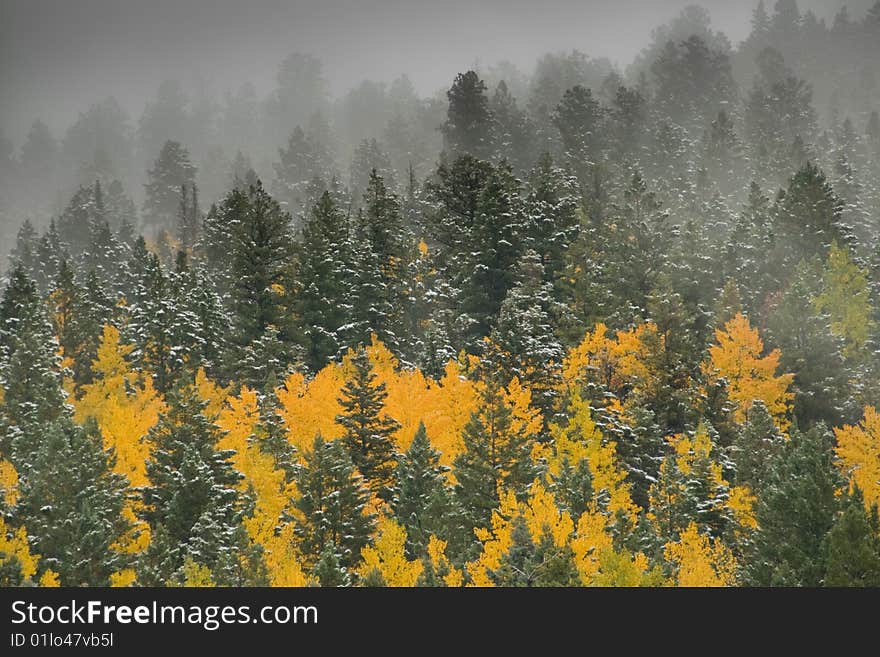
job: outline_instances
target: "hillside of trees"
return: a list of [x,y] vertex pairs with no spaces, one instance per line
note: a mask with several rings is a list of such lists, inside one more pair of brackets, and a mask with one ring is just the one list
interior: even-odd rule
[[134,127],[113,98],[96,103],[58,139],[38,120],[18,153],[0,138],[0,240],[9,244],[9,264],[0,289],[0,586],[880,586],[880,1],[863,17],[840,11],[830,27],[789,0],[755,6],[750,37],[734,47],[697,6],[662,27],[625,71],[579,52],[546,54],[528,76],[509,64],[457,73],[442,94],[421,99],[405,76],[388,85],[368,81],[333,101],[316,57],[293,53],[278,68],[278,88],[263,100],[248,86],[217,103],[167,81]]

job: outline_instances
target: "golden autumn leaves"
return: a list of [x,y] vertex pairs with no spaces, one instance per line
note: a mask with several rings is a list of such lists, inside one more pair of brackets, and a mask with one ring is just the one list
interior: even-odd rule
[[[512,491],[500,491],[500,507],[493,512],[490,526],[476,529],[482,552],[461,571],[448,562],[445,542],[433,535],[427,543],[428,562],[406,558],[406,529],[382,513],[371,545],[362,550],[357,573],[364,578],[375,572],[390,586],[414,586],[428,563],[445,584],[488,586],[512,543],[515,522],[523,521],[533,539],[572,552],[581,585],[730,585],[735,583],[736,560],[728,547],[710,536],[695,522],[662,529],[661,535],[678,537],[664,544],[662,552],[674,575],[670,578],[642,553],[615,546],[613,527],[633,530],[641,510],[633,499],[614,443],[596,427],[590,402],[581,395],[587,381],[598,382],[613,395],[604,401],[607,411],[626,419],[633,393],[658,386],[659,373],[651,354],[664,340],[651,322],[612,335],[601,323],[559,364],[547,364],[560,371],[566,420],[548,423],[550,441],[533,443],[532,457],[545,474],[533,483],[526,500],[517,500]],[[245,476],[240,485],[254,496],[254,510],[244,523],[251,541],[263,547],[271,584],[278,586],[302,586],[312,582],[294,545],[294,521],[278,522],[297,490],[253,439],[261,421],[258,394],[243,385],[236,393],[211,381],[200,370],[194,383],[213,420],[225,433],[217,448],[233,451],[232,465]],[[133,372],[126,359],[132,347],[121,342],[118,329],[106,326],[94,365],[95,380],[71,396],[77,422],[93,416],[100,426],[107,447],[116,451],[115,470],[126,477],[132,490],[146,484],[145,463],[151,452],[146,436],[167,407],[148,376]],[[401,367],[392,353],[376,340],[366,348],[374,372],[387,391],[384,411],[402,425],[394,437],[398,451],[405,452],[421,421],[444,464],[450,465],[463,448],[462,430],[479,403],[480,382],[464,376],[475,360],[450,361],[439,381]],[[701,370],[707,384],[724,379],[736,422],[742,422],[751,403],[760,398],[781,430],[789,426],[792,375],[779,372],[779,350],[765,354],[761,336],[740,313],[718,328]],[[660,479],[651,487],[647,519],[658,528],[673,521],[663,515],[686,494],[674,474],[699,475],[706,481],[707,505],[727,514],[742,532],[754,528],[753,497],[747,486],[730,487],[714,457],[710,436],[701,427],[692,435],[669,436],[667,455],[660,467]],[[339,395],[351,368],[350,356],[321,370],[311,380],[295,372],[276,390],[277,411],[289,441],[300,454],[307,453],[317,432],[330,441],[341,437]],[[836,428],[840,466],[864,492],[866,504],[880,502],[880,414],[869,406],[860,425]],[[577,518],[564,511],[548,485],[566,464],[588,463],[594,491],[601,492],[602,506],[594,500]],[[532,405],[531,391],[514,378],[503,391],[503,403],[509,407],[517,432],[534,437],[542,430],[543,417]],[[130,536],[114,548],[133,553],[143,551],[150,542],[148,527],[137,519],[138,496],[130,495],[124,512],[135,524]],[[3,549],[17,555],[28,569],[36,563],[21,536],[1,533]],[[0,489],[9,500],[15,495],[16,473],[7,462],[0,462]],[[210,584],[210,573],[193,569],[185,580],[191,584]],[[135,573],[125,570],[112,578],[115,585],[131,584]],[[376,498],[368,512],[383,511],[382,503]]]

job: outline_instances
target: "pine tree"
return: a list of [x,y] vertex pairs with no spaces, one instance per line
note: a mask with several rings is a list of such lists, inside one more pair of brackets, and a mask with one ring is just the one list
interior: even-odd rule
[[56,222],[53,218],[44,234],[40,237],[37,247],[38,270],[30,275],[36,284],[39,294],[43,295],[47,293],[52,281],[56,280],[59,272],[60,264],[64,259],[70,259],[68,245],[64,243],[58,230]]
[[463,344],[473,352],[480,339],[488,335],[504,298],[514,282],[515,267],[522,253],[522,242],[525,233],[522,202],[520,196],[520,184],[507,163],[502,162],[488,178],[477,200],[474,225],[469,232],[472,242],[466,247],[469,252],[464,267],[457,271],[453,283],[461,288],[461,315]]
[[134,356],[141,368],[152,373],[157,391],[165,392],[171,389],[184,364],[182,350],[175,340],[178,325],[179,308],[173,295],[168,274],[164,271],[158,256],[149,253],[142,277],[138,283],[132,303],[130,321],[126,327],[128,340],[136,345]]
[[13,445],[13,464],[19,471],[30,462],[29,456],[37,446],[38,437],[31,434],[58,417],[63,412],[65,396],[60,385],[57,341],[34,284],[19,265],[13,272],[0,301],[0,377],[4,391],[3,409],[8,421],[26,431],[18,448]]
[[312,372],[317,372],[333,357],[338,354],[342,345],[339,330],[348,323],[350,316],[351,250],[346,219],[327,190],[313,207],[302,231],[302,239],[299,248],[297,279],[299,290],[294,303],[294,310],[303,328],[306,364]]
[[232,336],[237,347],[243,348],[264,334],[269,325],[277,327],[284,342],[290,340],[284,301],[290,282],[289,260],[293,251],[290,218],[259,184],[243,192],[235,189],[226,196],[215,220],[229,224],[229,240],[226,245],[227,259],[231,281]]
[[593,96],[591,90],[577,84],[565,92],[554,112],[551,119],[560,134],[567,162],[574,172],[583,188],[587,187],[596,167],[603,160],[605,110]]
[[189,152],[179,142],[170,140],[164,143],[152,169],[148,171],[148,181],[145,187],[146,198],[143,210],[144,223],[155,232],[164,229],[172,229],[176,224],[175,218],[178,210],[181,186],[193,186],[197,169],[191,162]]
[[514,422],[512,410],[505,400],[499,376],[488,376],[480,392],[479,410],[473,411],[463,431],[464,450],[455,458],[453,472],[457,482],[453,492],[461,514],[461,526],[456,528],[457,540],[466,542],[461,549],[466,551],[470,545],[472,528],[489,527],[492,511],[499,507],[499,488],[512,490],[521,499],[536,474],[531,458],[532,437]]
[[580,578],[575,563],[575,555],[569,545],[559,546],[555,545],[553,538],[548,532],[541,533],[536,544],[533,539],[524,518],[519,514],[513,521],[511,535],[512,544],[502,556],[500,566],[495,570],[489,572],[489,576],[496,586],[513,587],[550,587],[576,586],[580,584]]
[[830,436],[821,424],[805,432],[792,430],[791,438],[771,461],[762,494],[755,507],[757,527],[751,548],[744,566],[746,583],[758,586],[821,586],[828,566],[823,547],[824,538],[833,525],[839,505],[836,492],[841,484],[841,477],[834,464]]
[[[217,445],[223,433],[206,415],[206,402],[199,399],[194,388],[183,385],[168,394],[168,409],[148,435],[154,449],[147,463],[148,484],[142,491],[143,510],[140,515],[150,526],[154,539],[139,566],[139,582],[152,586],[167,581],[183,566],[187,558],[213,570],[231,552],[241,548],[236,530],[241,522],[243,506],[235,487],[243,476],[231,466],[231,450],[218,450]],[[157,541],[157,531],[163,539]]]
[[524,171],[533,161],[532,151],[534,142],[534,127],[526,112],[519,108],[516,99],[511,93],[506,82],[502,80],[498,84],[489,104],[489,108],[493,121],[494,126],[492,140],[494,150],[498,157],[511,163],[517,171]]
[[844,502],[842,511],[825,537],[825,544],[827,564],[823,585],[833,587],[880,587],[880,522],[876,504],[867,510],[861,492],[856,486]]
[[425,556],[429,538],[442,532],[450,501],[446,486],[446,473],[450,468],[440,465],[440,452],[431,446],[424,424],[420,422],[409,449],[399,457],[395,475],[396,484],[391,504],[396,519],[405,528],[407,537],[407,555],[412,558]]
[[487,89],[485,82],[473,70],[465,73],[459,73],[447,93],[449,103],[446,122],[442,126],[446,150],[452,154],[469,154],[479,157],[485,157],[489,154],[491,146],[491,128],[492,118],[486,93]]
[[321,587],[347,587],[351,585],[351,578],[345,567],[343,567],[339,560],[338,551],[333,541],[328,541],[322,550],[318,562],[313,569],[313,573]]
[[108,586],[110,575],[126,566],[128,557],[113,547],[129,529],[129,524],[121,514],[127,482],[122,476],[113,472],[113,453],[104,451],[101,435],[95,422],[89,421],[82,427],[76,425],[65,415],[43,427],[39,442],[20,483],[20,501],[13,512],[20,522],[26,523],[33,549],[42,556],[40,570],[50,568],[60,576],[61,583],[66,586]]
[[807,163],[790,179],[788,187],[776,210],[774,228],[776,240],[776,249],[773,255],[782,274],[789,274],[801,259],[808,259],[817,254],[824,258],[833,240],[842,245],[848,243],[849,236],[841,222],[842,202],[837,196],[821,170],[814,163]]
[[10,262],[13,268],[21,264],[26,274],[34,279],[38,263],[37,249],[38,245],[38,237],[33,225],[29,219],[25,219],[18,231],[16,238],[15,245],[9,253]]
[[276,176],[272,189],[273,194],[282,202],[286,204],[286,210],[294,217],[298,217],[302,210],[309,207],[316,199],[311,198],[310,188],[315,179],[328,181],[332,176],[332,158],[325,144],[311,134],[307,135],[299,125],[290,134],[286,148],[279,150],[279,162],[274,165]]
[[336,417],[336,422],[345,430],[341,440],[347,450],[352,461],[372,491],[386,501],[391,498],[396,454],[393,435],[401,427],[398,422],[383,412],[387,392],[384,383],[374,384],[376,377],[365,349],[360,348],[351,360],[352,374],[342,389],[342,397],[338,400],[344,412]]
[[[298,548],[306,566],[313,569],[320,563],[331,563],[335,560],[343,568],[350,569],[356,564],[362,548],[368,544],[375,525],[375,516],[366,510],[369,493],[341,441],[326,442],[317,434],[310,451],[303,454],[303,467],[297,472],[296,481],[299,497],[292,501],[296,524],[294,530]],[[336,555],[332,558],[323,553],[329,549],[334,549]],[[318,570],[317,575],[329,569],[325,566]]]
[[831,319],[827,313],[819,310],[816,299],[821,292],[821,263],[815,258],[810,261],[802,261],[795,267],[791,282],[767,320],[768,335],[773,345],[781,350],[780,367],[793,373],[794,412],[800,426],[807,427],[820,420],[832,425],[839,425],[844,419],[851,420],[859,410],[854,398],[852,371],[844,356],[845,343],[843,338],[834,334],[831,329]]
[[578,235],[580,224],[578,209],[577,182],[556,165],[550,155],[545,153],[539,159],[529,176],[525,206],[528,246],[539,254],[544,270],[544,280],[554,284],[554,289],[558,289],[566,259],[566,252]]
[[751,181],[749,189],[748,199],[728,238],[725,261],[725,270],[728,276],[737,281],[744,283],[745,309],[755,314],[763,304],[766,297],[777,284],[772,275],[774,265],[769,259],[773,246],[773,238],[770,225],[771,213],[770,200],[763,192],[757,182]]
[[560,371],[565,351],[556,336],[552,316],[555,306],[551,283],[544,283],[545,276],[538,254],[529,250],[521,259],[516,272],[517,283],[507,294],[501,306],[496,324],[490,336],[490,348],[489,357],[493,367],[501,367],[508,381],[514,377],[531,389],[535,405],[543,414],[548,423],[556,411],[558,392],[561,386]]
[[762,494],[768,478],[770,466],[782,448],[785,440],[763,402],[758,400],[746,412],[746,421],[740,428],[729,451],[736,471],[736,481],[738,485],[748,485],[755,493]]
[[376,175],[381,178],[388,187],[392,189],[396,188],[394,170],[388,156],[381,148],[376,139],[364,139],[359,143],[354,152],[351,168],[350,185],[350,191],[353,198],[357,198],[367,190],[371,176]]

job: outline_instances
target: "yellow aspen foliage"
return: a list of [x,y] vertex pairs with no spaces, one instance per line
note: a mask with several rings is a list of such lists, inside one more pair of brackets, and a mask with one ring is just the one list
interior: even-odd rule
[[748,486],[736,486],[731,488],[728,494],[727,506],[733,511],[734,519],[738,526],[750,530],[757,529],[758,526],[754,508],[757,501],[756,497]]
[[787,417],[790,403],[794,396],[788,389],[793,379],[793,374],[776,375],[782,353],[777,349],[762,357],[764,346],[757,329],[751,327],[747,318],[739,312],[721,328],[715,330],[716,343],[709,350],[709,360],[703,363],[703,373],[711,381],[723,378],[727,381],[729,398],[737,404],[733,415],[738,423],[745,421],[746,412],[756,398],[762,400],[780,428],[786,430],[789,424]]
[[[441,462],[449,467],[463,448],[461,433],[477,403],[478,396],[474,383],[467,379],[456,361],[449,361],[439,382],[426,378],[419,370],[403,369],[390,351],[375,336],[367,351],[377,382],[386,385],[385,412],[395,418],[402,427],[393,435],[399,451],[406,451],[420,422],[424,422],[432,443],[441,453]],[[338,402],[352,356],[349,352],[340,364],[330,363],[309,380],[300,373],[292,373],[276,391],[289,440],[300,452],[309,448],[314,435],[319,432],[328,441],[342,436],[342,429],[335,419],[343,410]],[[510,394],[518,399],[521,421],[529,425],[535,422],[534,411],[528,412],[521,405],[522,393],[513,389]]]
[[110,586],[114,588],[125,588],[133,585],[137,578],[135,570],[130,568],[128,568],[112,573],[110,577]]
[[598,384],[622,399],[628,390],[649,389],[658,377],[650,366],[651,344],[662,342],[655,324],[647,322],[625,331],[620,331],[613,337],[609,337],[607,326],[599,322],[592,332],[588,332],[582,342],[570,351],[563,363],[562,377],[569,390],[578,390],[588,383]]
[[736,562],[731,551],[719,541],[713,541],[699,532],[695,523],[691,523],[681,535],[679,541],[667,543],[664,547],[664,557],[675,566],[677,574],[676,579],[677,585],[683,587],[712,587],[731,586],[735,585]]
[[844,353],[848,358],[863,352],[872,329],[869,279],[867,271],[853,262],[846,247],[840,247],[835,240],[829,250],[828,259],[823,276],[823,291],[813,300],[817,312],[826,313],[831,317],[831,332],[845,339]]
[[366,546],[361,550],[362,563],[358,570],[361,577],[365,577],[376,569],[380,572],[387,586],[394,587],[414,587],[423,569],[423,565],[419,560],[408,561],[405,554],[406,533],[405,529],[390,518],[386,517],[379,520],[378,525],[378,535],[373,546]]
[[591,585],[599,574],[601,570],[601,556],[608,551],[613,551],[613,543],[611,535],[607,530],[607,518],[602,514],[595,511],[587,511],[578,519],[576,536],[570,544],[575,555],[575,563],[582,582],[586,585]]
[[587,510],[578,520],[575,534],[570,543],[575,556],[575,563],[582,583],[587,586],[655,586],[663,584],[662,572],[658,569],[651,569],[647,557],[641,553],[632,554],[624,550],[615,550],[608,524],[610,518],[594,510]]
[[207,403],[204,412],[205,416],[209,418],[216,418],[222,410],[225,402],[229,393],[229,387],[223,387],[208,378],[203,368],[200,367],[196,374],[194,384],[198,397]]
[[668,581],[664,576],[662,570],[658,565],[651,569],[647,556],[640,552],[633,555],[625,551],[607,549],[600,552],[599,561],[599,570],[590,583],[591,586],[602,587],[657,587],[670,585]]
[[345,379],[344,369],[339,365],[332,362],[320,370],[311,380],[307,380],[301,373],[295,372],[289,375],[282,386],[277,389],[276,393],[280,406],[279,411],[287,429],[289,442],[301,453],[308,450],[315,435],[319,432],[328,442],[340,437],[344,431],[334,418],[343,411],[338,401]]
[[496,570],[500,566],[502,557],[508,550],[512,544],[512,520],[518,512],[518,506],[515,496],[512,491],[500,491],[500,507],[492,512],[491,527],[474,529],[478,539],[482,544],[482,552],[476,560],[468,563],[466,567],[473,586],[482,587],[491,587],[495,585],[489,575],[489,571]]
[[48,568],[41,576],[39,580],[39,586],[46,588],[58,588],[61,586],[59,574]]
[[194,562],[191,558],[187,558],[182,569],[183,578],[182,587],[202,588],[215,587],[215,585],[210,568],[204,565]]
[[517,434],[528,436],[536,436],[541,430],[543,426],[543,420],[540,411],[531,406],[531,391],[520,383],[515,375],[504,391],[504,400],[511,409],[512,415],[511,432]]
[[493,511],[490,529],[480,528],[475,530],[477,537],[483,544],[482,554],[475,560],[467,564],[467,571],[474,586],[482,587],[495,586],[488,573],[499,568],[503,556],[512,545],[513,520],[517,517],[523,518],[531,536],[536,539],[546,534],[550,536],[557,547],[568,546],[574,531],[574,524],[568,512],[560,511],[552,494],[536,481],[533,485],[528,500],[524,503],[518,503],[512,491],[501,492],[499,509]]
[[313,581],[302,569],[300,556],[295,549],[294,522],[283,525],[278,535],[267,536],[263,538],[264,558],[267,568],[271,585],[275,587],[303,587],[311,585]]
[[0,459],[0,498],[7,507],[14,506],[18,499],[18,475],[12,463],[6,460]]
[[431,382],[423,422],[433,445],[441,454],[440,460],[442,464],[451,467],[455,457],[463,451],[464,447],[462,436],[463,430],[473,412],[477,409],[479,397],[476,387],[472,381],[466,377],[458,361],[450,360],[447,364],[438,385]]
[[555,424],[550,425],[552,440],[541,448],[541,456],[546,462],[547,471],[553,475],[557,475],[565,460],[574,467],[584,458],[588,462],[592,479],[593,490],[597,493],[605,490],[609,496],[608,512],[616,516],[622,513],[633,521],[638,512],[638,508],[631,498],[629,485],[626,481],[626,473],[617,460],[616,445],[615,441],[603,441],[603,437],[593,421],[589,404],[575,392],[570,401],[567,412],[569,418],[566,426]]
[[82,396],[74,402],[74,419],[81,423],[88,417],[95,417],[103,435],[106,449],[112,448],[116,454],[115,471],[126,476],[131,487],[140,487],[147,484],[145,463],[151,449],[146,441],[147,433],[157,422],[165,407],[160,395],[154,390],[151,378],[147,376],[143,377],[132,371],[125,358],[134,349],[133,345],[121,344],[118,328],[106,324],[93,366],[95,382],[82,386]]
[[[74,419],[80,423],[90,416],[96,419],[102,434],[105,448],[114,450],[116,457],[114,471],[125,476],[131,488],[147,486],[146,462],[151,449],[146,436],[166,407],[161,395],[154,389],[151,377],[133,372],[125,358],[134,349],[133,345],[121,343],[119,330],[111,325],[105,325],[95,361],[92,366],[95,376],[94,382],[82,386],[80,399],[74,399]],[[129,499],[123,509],[123,515],[132,523],[132,531],[114,548],[127,552],[141,552],[150,542],[149,526],[137,517],[137,500]]]
[[440,539],[431,534],[427,547],[427,555],[435,572],[440,573],[444,573],[443,580],[447,587],[458,587],[462,586],[464,577],[462,571],[456,568],[451,564],[446,556],[446,552],[447,542]]
[[0,514],[0,565],[4,565],[14,557],[18,560],[23,581],[30,580],[36,572],[40,556],[31,554],[29,547],[26,528],[22,526],[15,530],[11,530],[6,526],[4,518]]
[[271,582],[277,586],[306,586],[307,580],[299,566],[297,556],[290,551],[292,524],[284,537],[275,535],[282,514],[290,499],[296,495],[295,484],[286,481],[285,473],[277,467],[271,455],[264,452],[252,438],[260,418],[260,409],[256,392],[244,386],[238,396],[228,397],[224,406],[217,416],[217,425],[226,433],[218,443],[218,449],[235,451],[231,459],[234,467],[245,476],[238,486],[243,490],[250,490],[255,497],[253,513],[242,521],[251,540],[263,547]]
[[837,441],[836,453],[841,468],[853,484],[857,485],[862,491],[865,503],[868,508],[875,504],[880,505],[880,413],[872,406],[867,406],[864,410],[864,416],[861,422],[854,426],[847,425],[833,430]]

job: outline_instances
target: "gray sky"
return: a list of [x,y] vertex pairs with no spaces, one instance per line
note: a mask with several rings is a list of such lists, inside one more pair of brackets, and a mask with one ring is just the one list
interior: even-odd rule
[[[136,119],[162,79],[176,78],[187,83],[201,77],[219,91],[236,87],[247,78],[253,81],[262,95],[270,89],[278,63],[291,51],[311,52],[321,57],[335,94],[363,79],[389,80],[406,71],[423,94],[448,84],[454,74],[478,61],[487,65],[506,58],[528,71],[540,53],[576,48],[592,56],[605,56],[624,66],[647,41],[652,28],[669,19],[692,0],[347,0],[0,0],[0,128],[18,144],[34,118],[43,118],[57,134],[92,102],[113,94]],[[735,44],[747,34],[750,13],[757,0],[701,0],[712,13],[714,28],[724,30]],[[801,8],[812,8],[822,16],[831,16],[842,3],[838,0],[800,0]],[[873,0],[849,0],[852,13],[860,16]]]

